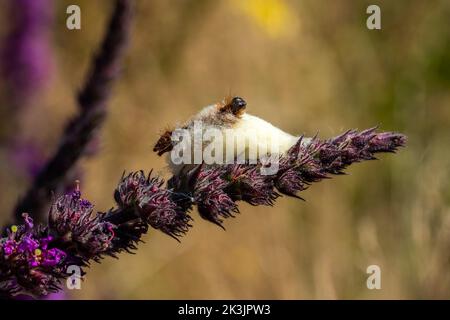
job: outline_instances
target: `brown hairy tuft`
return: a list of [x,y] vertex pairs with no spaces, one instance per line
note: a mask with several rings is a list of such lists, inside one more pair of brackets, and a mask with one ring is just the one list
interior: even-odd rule
[[155,151],[160,156],[166,152],[170,152],[173,148],[173,143],[171,138],[173,130],[167,130],[161,134],[153,149],[154,153]]

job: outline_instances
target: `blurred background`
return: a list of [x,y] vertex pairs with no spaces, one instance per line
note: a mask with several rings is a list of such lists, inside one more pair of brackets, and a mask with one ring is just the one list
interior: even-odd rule
[[[110,100],[108,117],[92,154],[81,161],[73,178],[80,179],[84,196],[93,202],[98,210],[106,210],[114,205],[112,193],[123,171],[154,169],[165,178],[170,177],[163,160],[151,150],[164,126],[184,120],[204,106],[218,101],[230,93],[247,99],[249,112],[265,119],[293,134],[318,135],[326,139],[350,128],[364,129],[378,124],[381,130],[402,132],[409,137],[408,146],[396,155],[380,155],[381,160],[352,165],[348,175],[317,183],[301,195],[307,202],[282,197],[273,208],[240,204],[241,214],[225,222],[226,232],[203,220],[194,212],[194,227],[179,243],[158,231],[151,230],[135,255],[122,254],[119,260],[109,258],[91,267],[80,290],[67,291],[66,297],[72,299],[351,299],[450,298],[450,1],[406,1],[228,0],[154,0],[138,2],[130,46],[122,73]],[[105,0],[53,0],[13,1],[1,0],[0,14],[1,64],[0,93],[0,223],[9,221],[13,207],[43,163],[54,151],[65,123],[76,111],[75,95],[82,85],[92,55],[98,47],[113,2]],[[81,30],[66,29],[66,7],[75,3],[81,7]],[[368,30],[366,9],[369,4],[380,5],[382,30]],[[381,267],[381,290],[368,290],[366,268],[373,263]]]

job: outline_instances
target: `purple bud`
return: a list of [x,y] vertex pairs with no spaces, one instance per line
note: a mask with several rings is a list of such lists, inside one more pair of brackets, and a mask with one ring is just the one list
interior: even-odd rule
[[230,165],[226,177],[230,184],[227,188],[227,193],[231,196],[233,200],[242,200],[247,202],[252,205],[273,205],[274,201],[280,196],[274,189],[273,177],[266,175],[262,175],[260,171],[262,167],[254,165],[254,166],[239,164]]
[[300,174],[294,169],[287,169],[277,177],[276,182],[276,186],[279,191],[284,194],[290,196],[297,197],[296,193],[305,190],[308,186],[305,181],[301,178]]
[[221,167],[217,167],[212,169],[200,169],[196,177],[194,188],[194,199],[201,217],[222,227],[223,218],[234,217],[234,214],[239,212],[237,205],[228,194],[224,191],[226,187],[228,187],[230,183],[226,181],[222,178],[226,172],[224,168]]
[[173,193],[163,187],[164,181],[158,178],[151,177],[151,173],[146,177],[142,170],[138,172],[132,173],[127,176],[123,176],[115,192],[115,199],[122,208],[131,208],[137,211],[140,218],[155,228],[175,238],[179,237],[187,232],[190,226],[191,217],[186,212],[179,207],[172,197]]

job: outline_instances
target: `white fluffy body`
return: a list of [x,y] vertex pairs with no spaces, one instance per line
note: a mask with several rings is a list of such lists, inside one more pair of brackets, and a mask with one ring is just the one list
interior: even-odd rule
[[248,153],[249,146],[257,146],[258,154],[263,152],[258,152],[267,150],[267,153],[272,154],[282,154],[286,152],[297,142],[299,138],[283,131],[270,123],[256,116],[248,114],[243,114],[241,118],[233,127],[234,134],[239,137],[242,136],[246,138],[245,150],[235,150],[239,154],[243,152]]
[[[182,128],[188,130],[192,141],[194,141],[194,123],[201,123],[203,136],[211,129],[216,132],[220,132],[223,138],[206,140],[201,146],[202,151],[218,150],[222,148],[222,152],[223,158],[226,163],[232,163],[238,159],[244,159],[248,161],[259,161],[261,157],[267,155],[282,154],[286,152],[298,141],[299,137],[287,133],[268,122],[256,116],[244,113],[237,117],[230,119],[228,115],[226,117],[218,115],[218,108],[214,105],[206,107],[190,119]],[[195,164],[173,164],[170,152],[167,159],[170,168],[173,174],[177,174],[182,170],[194,168]],[[191,153],[191,159],[194,159],[194,143],[184,147],[183,152]],[[308,143],[310,139],[304,139],[302,143]],[[240,143],[236,143],[236,139],[240,139]],[[192,150],[185,150],[189,148]]]

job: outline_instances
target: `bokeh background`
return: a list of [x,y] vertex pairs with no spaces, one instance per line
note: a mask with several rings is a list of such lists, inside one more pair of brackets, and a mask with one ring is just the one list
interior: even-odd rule
[[[194,227],[179,243],[158,231],[151,231],[135,255],[122,254],[119,260],[110,258],[92,266],[80,290],[68,291],[65,297],[73,299],[227,299],[231,298],[248,299],[365,299],[450,298],[450,1],[428,1],[222,0],[137,0],[136,16],[129,51],[109,105],[109,114],[92,155],[83,159],[75,176],[80,179],[84,195],[101,211],[114,206],[112,192],[123,171],[154,169],[165,177],[169,176],[163,160],[151,151],[158,134],[165,126],[184,120],[202,107],[217,101],[230,93],[246,98],[249,111],[294,134],[318,135],[323,138],[334,136],[349,128],[365,129],[378,124],[382,130],[403,132],[409,137],[408,146],[396,155],[381,155],[382,160],[352,165],[347,175],[315,184],[301,195],[308,201],[281,198],[273,208],[241,205],[241,215],[225,222],[226,231],[202,220],[194,213]],[[9,35],[15,30],[15,11],[28,12],[15,1],[0,0],[0,33],[2,48],[0,91],[0,223],[9,221],[14,204],[26,189],[39,166],[53,153],[66,120],[76,112],[75,95],[82,83],[92,55],[98,46],[113,2],[105,0],[35,0],[30,23],[23,36],[30,47],[21,50],[29,54],[19,57]],[[71,3],[81,6],[82,30],[69,31],[65,26],[66,9]],[[381,6],[382,30],[368,30],[366,9],[371,3]],[[368,290],[366,268],[373,264],[380,265],[382,274],[382,290]]]

